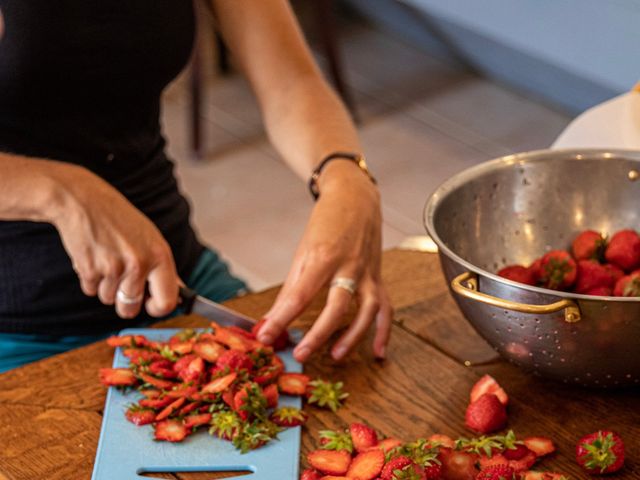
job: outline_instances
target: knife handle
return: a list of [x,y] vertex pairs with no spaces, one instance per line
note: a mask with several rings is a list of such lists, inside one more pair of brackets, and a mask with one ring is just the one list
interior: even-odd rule
[[184,313],[185,314],[189,314],[192,312],[193,308],[197,295],[195,291],[185,286],[179,286],[179,304]]

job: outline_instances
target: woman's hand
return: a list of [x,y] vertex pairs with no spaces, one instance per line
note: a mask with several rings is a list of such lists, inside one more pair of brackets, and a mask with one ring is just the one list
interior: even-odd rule
[[146,303],[146,311],[153,316],[164,316],[175,309],[178,296],[178,278],[171,250],[156,226],[111,185],[87,170],[80,167],[59,164],[60,168],[52,169],[51,176],[54,181],[52,209],[49,218],[57,228],[79,278],[83,292],[91,297],[97,295],[103,304],[116,305],[117,314],[123,318],[133,318],[141,311],[147,282],[150,296]]
[[[265,316],[266,321],[259,333],[258,339],[269,344],[298,316],[302,313],[320,289],[337,277],[344,277],[355,280],[357,286],[356,293],[359,309],[355,318],[332,348],[332,355],[336,360],[344,357],[366,332],[370,325],[375,321],[376,333],[373,343],[374,355],[384,359],[389,336],[393,311],[380,277],[381,245],[381,220],[379,194],[376,187],[353,163],[336,160],[327,165],[320,178],[320,195],[298,249],[288,276],[273,306]],[[298,361],[304,362],[343,325],[343,318],[352,300],[352,295],[345,289],[333,286],[329,291],[326,305],[312,327],[293,352]]]

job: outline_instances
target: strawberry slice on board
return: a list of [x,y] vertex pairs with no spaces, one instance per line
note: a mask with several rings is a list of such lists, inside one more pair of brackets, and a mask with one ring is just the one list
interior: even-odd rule
[[529,450],[533,451],[536,456],[540,457],[548,455],[554,452],[556,448],[553,442],[550,438],[544,437],[528,437],[523,440],[525,445]]
[[129,407],[125,413],[126,419],[132,423],[138,426],[149,424],[154,422],[156,418],[156,414],[154,410],[149,408],[141,407],[138,405],[134,404]]
[[189,430],[182,421],[175,419],[169,419],[156,423],[154,435],[154,439],[159,441],[180,442],[184,440],[189,434]]
[[212,413],[202,413],[198,414],[194,414],[186,416],[183,420],[184,425],[188,429],[192,429],[201,426],[206,425],[210,423],[212,417]]
[[386,438],[381,440],[375,445],[368,449],[378,449],[382,450],[385,454],[394,449],[401,446],[403,442],[398,439],[394,438]]
[[160,379],[148,374],[144,373],[140,373],[139,378],[145,383],[153,386],[160,389],[165,390],[169,390],[178,384],[167,380]]
[[109,386],[131,386],[136,385],[138,381],[134,373],[129,368],[101,368],[99,371],[100,382],[104,385]]
[[158,413],[156,417],[156,421],[161,421],[169,417],[185,403],[186,399],[183,397],[177,399],[167,406],[159,413]]
[[509,400],[507,393],[505,391],[492,376],[485,374],[475,383],[470,392],[470,403],[472,403],[479,399],[484,393],[491,393],[497,396],[500,401],[503,405],[507,405]]
[[282,373],[278,379],[278,386],[281,393],[294,396],[301,396],[306,394],[308,385],[311,379],[307,375],[295,373]]
[[352,460],[348,451],[342,450],[316,450],[311,452],[307,456],[307,460],[312,467],[321,472],[328,475],[344,475],[348,470]]
[[350,478],[354,478],[362,480],[373,480],[380,474],[385,462],[385,454],[380,450],[371,450],[366,452],[360,453],[352,460],[348,470],[346,476]]
[[316,470],[312,468],[308,468],[301,472],[300,480],[321,480],[323,476],[321,473]]
[[215,363],[216,361],[226,350],[222,345],[214,341],[209,341],[207,342],[201,342],[194,344],[193,351],[196,355],[200,357],[206,361],[211,363]]
[[237,376],[237,372],[233,372],[226,375],[215,379],[210,382],[203,387],[202,386],[201,392],[211,394],[216,393],[223,392],[228,389],[231,384],[236,380]]

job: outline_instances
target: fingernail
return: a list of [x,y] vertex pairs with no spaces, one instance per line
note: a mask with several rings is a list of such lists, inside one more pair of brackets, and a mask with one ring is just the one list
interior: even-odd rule
[[346,347],[342,346],[337,346],[339,347],[335,347],[333,351],[333,356],[336,360],[340,359],[345,355],[347,350]]
[[272,341],[274,340],[272,335],[265,333],[260,333],[259,336],[259,341],[263,343],[268,345],[274,342]]
[[294,354],[294,356],[302,361],[306,360],[310,353],[310,349],[306,346],[302,346],[295,349]]

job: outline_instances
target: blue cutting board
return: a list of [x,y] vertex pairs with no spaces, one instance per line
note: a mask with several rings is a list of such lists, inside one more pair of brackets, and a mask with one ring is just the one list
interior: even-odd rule
[[[233,447],[231,443],[211,436],[203,428],[180,443],[159,442],[153,440],[153,427],[149,425],[138,427],[126,420],[124,413],[129,405],[142,397],[135,390],[124,393],[112,387],[107,394],[100,437],[93,471],[92,480],[132,480],[149,479],[139,474],[146,472],[248,471],[254,472],[248,478],[258,480],[296,480],[299,474],[299,458],[301,427],[285,429],[278,435],[278,439],[257,450],[242,454]],[[125,329],[120,335],[135,334],[143,335],[152,340],[165,341],[180,329]],[[286,371],[302,373],[302,366],[294,360],[291,348],[278,353],[285,363]],[[128,367],[129,361],[118,348],[114,358],[113,367]],[[279,404],[301,408],[301,398],[281,396]]]

